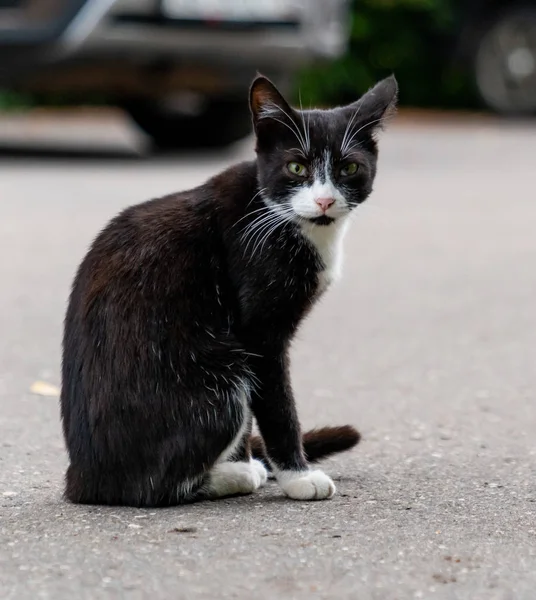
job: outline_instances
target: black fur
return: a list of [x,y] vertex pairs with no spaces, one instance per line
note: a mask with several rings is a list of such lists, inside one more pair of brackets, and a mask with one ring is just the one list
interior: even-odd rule
[[[265,93],[278,94],[273,86],[261,76],[253,85],[251,103],[257,137],[258,160],[236,165],[195,189],[137,205],[122,212],[99,234],[80,266],[74,282],[65,321],[61,404],[64,433],[70,461],[66,477],[66,497],[73,502],[146,506],[165,506],[201,499],[210,469],[239,432],[245,413],[238,396],[249,392],[249,401],[260,430],[268,459],[282,469],[306,469],[307,465],[289,377],[288,346],[296,330],[316,298],[321,260],[293,219],[279,224],[261,250],[245,247],[243,231],[265,205],[258,191],[265,186],[274,202],[284,198],[296,184],[284,167],[296,141],[282,124],[259,114]],[[356,122],[361,128],[352,157],[360,163],[359,173],[345,184],[353,203],[363,202],[371,191],[378,151],[372,135],[375,125],[367,126],[373,114],[384,114],[393,101],[394,92],[385,100],[366,99]],[[312,161],[324,147],[332,148],[337,161],[343,160],[336,153],[349,120],[356,107],[310,113]],[[309,434],[308,443],[316,459],[356,444],[360,436],[350,428],[316,436]],[[250,422],[233,460],[249,458]],[[306,120],[308,116],[293,112],[293,118]]]

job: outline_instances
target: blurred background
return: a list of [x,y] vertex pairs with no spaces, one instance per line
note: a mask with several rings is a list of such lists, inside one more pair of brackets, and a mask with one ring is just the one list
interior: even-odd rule
[[0,0],[0,111],[18,112],[39,106],[118,106],[158,149],[225,145],[250,134],[250,121],[245,100],[248,86],[257,69],[270,76],[288,93],[305,105],[330,105],[353,101],[378,79],[394,71],[400,81],[402,106],[481,110],[517,117],[536,114],[536,0],[281,0]]

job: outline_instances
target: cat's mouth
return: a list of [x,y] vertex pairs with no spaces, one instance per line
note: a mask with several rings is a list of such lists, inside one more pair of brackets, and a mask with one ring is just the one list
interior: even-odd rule
[[325,226],[329,225],[335,222],[335,218],[327,216],[328,215],[321,215],[321,216],[309,218],[308,220],[316,225]]

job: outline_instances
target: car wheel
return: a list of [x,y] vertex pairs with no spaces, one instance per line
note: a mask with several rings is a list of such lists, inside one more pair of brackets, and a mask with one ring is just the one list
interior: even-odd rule
[[134,100],[124,103],[123,107],[139,127],[151,137],[156,146],[163,150],[195,148],[223,147],[244,138],[252,131],[251,118],[247,104],[242,101],[224,98],[226,99],[212,99],[206,102],[198,112],[191,114],[178,112],[170,109],[164,104],[156,101]]
[[485,30],[477,45],[474,58],[475,83],[480,97],[489,108],[501,113],[523,116],[536,113],[536,9],[519,6],[502,13],[496,17]]

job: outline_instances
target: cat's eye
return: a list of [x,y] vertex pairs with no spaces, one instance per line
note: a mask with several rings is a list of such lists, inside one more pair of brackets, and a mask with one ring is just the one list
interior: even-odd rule
[[299,177],[306,177],[308,173],[306,167],[302,164],[295,162],[288,162],[287,167],[288,171],[292,174]]
[[359,167],[357,163],[353,162],[354,163],[349,163],[340,169],[340,174],[342,177],[346,177],[354,175],[357,173]]

